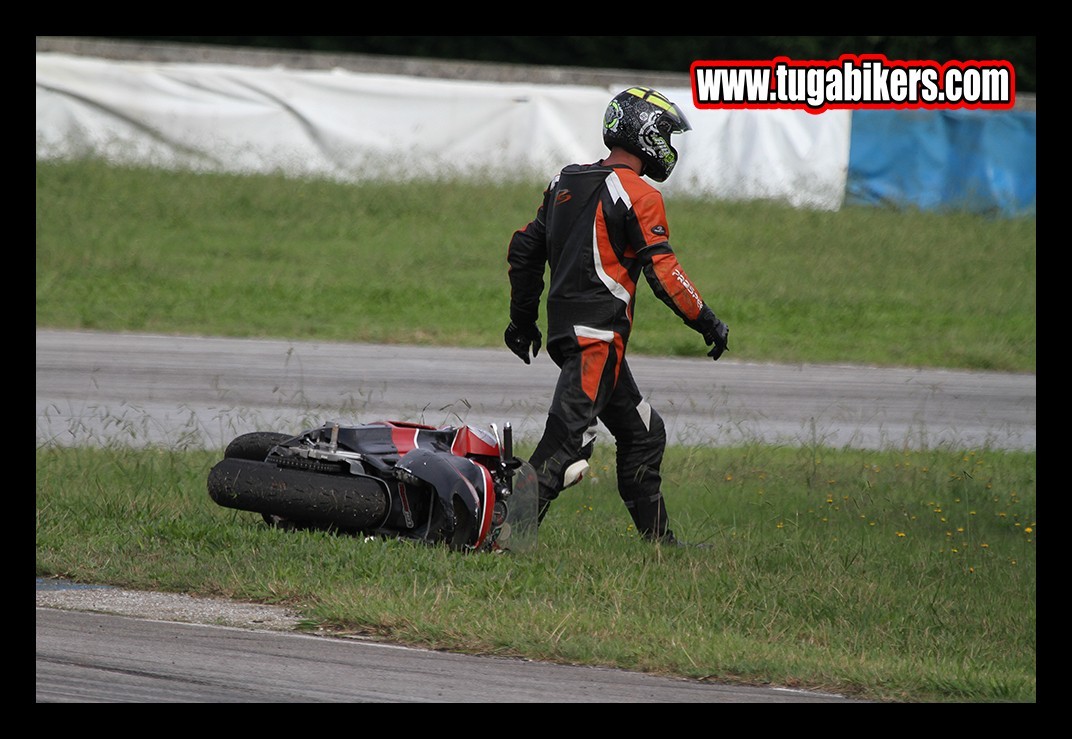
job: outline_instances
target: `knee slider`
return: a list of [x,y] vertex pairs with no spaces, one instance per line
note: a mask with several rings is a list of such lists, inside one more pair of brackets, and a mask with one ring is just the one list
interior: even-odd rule
[[590,467],[589,463],[585,458],[572,463],[565,468],[563,475],[563,489],[568,488],[578,483],[582,480],[584,475]]

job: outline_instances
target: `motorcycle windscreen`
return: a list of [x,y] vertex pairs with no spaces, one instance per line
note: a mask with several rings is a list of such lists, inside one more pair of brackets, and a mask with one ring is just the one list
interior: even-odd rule
[[506,513],[505,522],[499,534],[497,543],[501,549],[512,552],[525,553],[535,551],[537,544],[538,514],[538,482],[535,470],[528,462],[522,462],[521,466],[514,472],[512,493],[506,501]]

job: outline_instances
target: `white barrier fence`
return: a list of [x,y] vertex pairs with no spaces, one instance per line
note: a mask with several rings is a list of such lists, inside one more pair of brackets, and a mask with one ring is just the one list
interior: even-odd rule
[[[565,163],[595,161],[606,152],[600,136],[604,108],[618,90],[592,86],[475,82],[379,74],[232,65],[121,61],[40,51],[36,56],[36,147],[38,159],[100,156],[119,163],[198,170],[325,177],[345,181],[451,176],[546,180]],[[693,108],[691,89],[662,89],[685,110],[694,130],[673,139],[682,159],[672,178],[659,187],[670,197],[676,193],[725,200],[773,199],[808,208],[837,210],[844,201],[849,159],[851,112],[834,110],[817,115],[795,110],[704,110]]]

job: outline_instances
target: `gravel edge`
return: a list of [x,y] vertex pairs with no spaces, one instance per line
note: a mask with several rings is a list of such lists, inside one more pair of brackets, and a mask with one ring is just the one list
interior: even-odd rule
[[43,588],[39,579],[36,594],[36,607],[95,612],[165,621],[228,626],[253,630],[294,631],[303,620],[298,613],[285,607],[237,602],[213,598],[198,598],[182,594],[134,591],[110,587],[72,585],[68,587],[56,586],[50,582]]

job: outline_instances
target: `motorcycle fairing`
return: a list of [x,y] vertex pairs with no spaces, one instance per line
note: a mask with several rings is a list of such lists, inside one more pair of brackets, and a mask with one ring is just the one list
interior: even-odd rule
[[404,454],[396,466],[429,485],[437,492],[442,512],[452,517],[458,513],[454,504],[455,498],[463,504],[466,521],[447,521],[449,534],[455,543],[471,548],[478,548],[483,542],[491,528],[492,515],[495,499],[495,491],[492,477],[486,468],[472,460],[449,453],[426,448],[416,448]]
[[457,431],[450,450],[456,456],[498,457],[500,452],[499,447],[499,441],[493,433],[487,429],[468,425],[455,430]]

